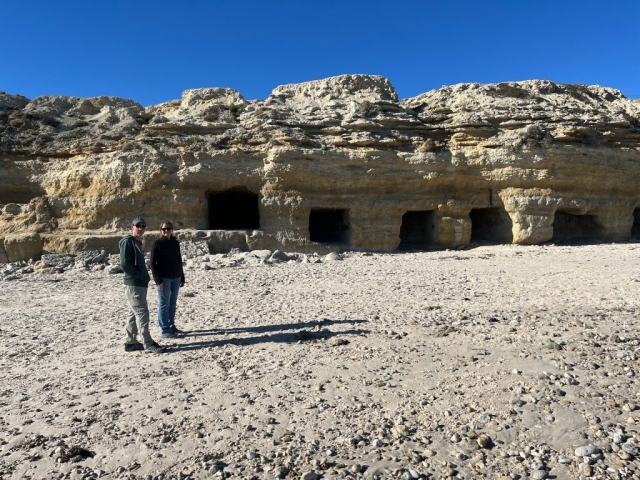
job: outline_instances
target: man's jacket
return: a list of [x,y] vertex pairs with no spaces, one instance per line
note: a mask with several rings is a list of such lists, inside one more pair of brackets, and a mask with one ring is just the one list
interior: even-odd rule
[[120,240],[119,244],[120,252],[120,263],[125,273],[124,280],[124,284],[127,285],[147,288],[150,280],[150,277],[146,267],[142,243],[136,240],[133,236],[130,235]]

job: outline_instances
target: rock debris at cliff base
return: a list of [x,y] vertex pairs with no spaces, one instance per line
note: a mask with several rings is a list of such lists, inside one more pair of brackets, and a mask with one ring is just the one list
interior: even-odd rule
[[[629,244],[550,247],[493,246],[468,250],[387,255],[360,253],[321,256],[279,255],[279,260],[236,252],[221,258],[194,250],[186,266],[187,283],[179,299],[177,325],[191,334],[166,343],[171,351],[162,357],[124,352],[122,276],[96,267],[109,258],[81,257],[68,270],[51,264],[2,283],[0,344],[0,477],[5,478],[372,478],[639,478],[638,356],[638,244]],[[153,318],[154,294],[149,295]]]
[[[209,236],[213,252],[262,249],[325,253],[332,250],[393,251],[409,242],[424,248],[465,246],[480,239],[493,244],[538,244],[557,239],[559,234],[605,242],[627,240],[640,229],[640,106],[611,87],[560,84],[543,80],[447,86],[401,101],[387,78],[367,75],[345,75],[311,82],[280,86],[265,100],[248,100],[233,89],[207,88],[184,91],[181,99],[145,108],[133,101],[111,97],[82,98],[49,96],[32,99],[0,93],[0,239],[9,258],[21,243],[34,243],[20,252],[32,255],[38,248],[57,253],[80,252],[78,235],[93,238],[89,243],[109,242],[103,236],[127,229],[130,219],[143,214],[151,226],[170,218],[179,228],[221,233]],[[229,224],[219,212],[227,212],[235,221]],[[415,213],[429,219],[411,221]],[[28,232],[30,238],[10,237]]]

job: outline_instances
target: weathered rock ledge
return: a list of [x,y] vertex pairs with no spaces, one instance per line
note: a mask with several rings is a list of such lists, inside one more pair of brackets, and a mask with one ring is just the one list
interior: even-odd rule
[[37,256],[40,250],[72,254],[84,248],[113,250],[113,238],[120,236],[132,217],[143,214],[152,227],[167,219],[207,241],[213,251],[262,248],[304,252],[347,249],[391,251],[399,248],[454,247],[476,242],[533,244],[561,238],[621,241],[630,238],[640,224],[640,106],[615,89],[538,81],[492,84],[458,84],[400,101],[388,79],[376,76],[346,75],[302,84],[279,86],[265,101],[248,101],[236,90],[217,88],[187,90],[181,99],[145,108],[133,101],[116,98],[39,97],[34,100],[0,93],[0,246],[0,262]]

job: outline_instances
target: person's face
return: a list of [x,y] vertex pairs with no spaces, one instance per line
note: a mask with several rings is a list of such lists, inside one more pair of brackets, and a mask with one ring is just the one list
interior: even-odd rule
[[132,234],[136,239],[141,240],[145,232],[146,228],[146,224],[141,222],[137,224],[132,226]]
[[163,237],[170,238],[172,234],[173,230],[174,229],[170,226],[166,224],[162,224],[161,228],[162,234]]

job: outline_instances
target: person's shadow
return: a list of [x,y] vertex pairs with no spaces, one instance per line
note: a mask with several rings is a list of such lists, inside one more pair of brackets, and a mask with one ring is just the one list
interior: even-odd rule
[[[348,330],[332,331],[323,329],[331,325],[350,324],[354,325],[364,323],[369,321],[360,319],[352,320],[326,320],[270,325],[264,325],[252,327],[218,328],[185,331],[182,340],[187,340],[191,337],[195,338],[240,333],[259,334],[255,336],[213,340],[203,340],[167,346],[167,351],[185,351],[223,346],[228,344],[237,345],[251,345],[270,342],[290,343],[320,339],[327,339],[339,336],[362,335],[371,332],[367,330],[353,328]],[[319,330],[314,329],[321,326]]]

